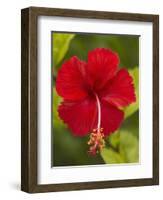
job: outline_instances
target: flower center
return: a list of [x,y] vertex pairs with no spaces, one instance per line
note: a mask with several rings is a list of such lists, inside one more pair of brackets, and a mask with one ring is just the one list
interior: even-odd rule
[[101,128],[101,108],[100,101],[97,94],[95,92],[94,94],[96,99],[97,105],[98,117],[97,128],[95,129],[93,129],[92,133],[90,135],[90,140],[88,141],[88,145],[90,145],[89,151],[88,152],[92,155],[94,155],[100,151],[105,145],[104,137],[103,128]]

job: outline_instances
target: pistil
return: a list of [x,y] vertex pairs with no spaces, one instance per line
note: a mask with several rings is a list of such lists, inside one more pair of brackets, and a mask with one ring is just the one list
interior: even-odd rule
[[101,107],[99,98],[97,94],[95,92],[95,96],[97,104],[98,118],[97,124],[97,128],[95,129],[93,129],[92,133],[90,135],[90,140],[88,141],[88,145],[90,145],[89,151],[88,152],[92,155],[94,155],[100,151],[105,145],[104,137],[103,128],[101,128]]
[[97,104],[98,116],[98,120],[97,129],[100,129],[101,123],[101,108],[99,99],[96,93],[94,93],[96,98]]

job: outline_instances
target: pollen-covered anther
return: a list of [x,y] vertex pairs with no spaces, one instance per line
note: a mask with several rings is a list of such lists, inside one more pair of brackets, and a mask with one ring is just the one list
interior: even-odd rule
[[96,155],[96,153],[97,153],[102,150],[102,149],[105,145],[104,137],[103,128],[96,128],[98,129],[94,129],[92,133],[90,135],[90,140],[88,141],[88,145],[90,145],[89,151],[88,152],[92,155]]

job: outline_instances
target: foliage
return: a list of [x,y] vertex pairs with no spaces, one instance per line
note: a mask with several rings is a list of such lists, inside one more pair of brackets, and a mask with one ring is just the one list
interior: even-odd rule
[[110,148],[104,148],[103,150],[102,148],[101,154],[105,162],[105,163],[112,164],[121,163],[125,163],[125,159],[124,158],[121,154]]
[[[112,135],[112,137],[108,140],[110,140],[110,144],[101,151],[101,155],[106,163],[110,164],[121,163],[131,163],[138,162],[139,156],[138,151],[139,153],[139,149],[138,138],[129,132],[127,131],[121,130]],[[112,142],[115,141],[116,141],[116,143]]]
[[73,34],[56,33],[55,33],[55,37],[53,37],[53,58],[55,59],[53,59],[55,67],[57,67],[60,62],[64,57],[69,47],[69,45],[71,41],[75,35]]
[[138,67],[136,67],[134,68],[129,70],[130,75],[133,77],[134,83],[136,94],[136,102],[130,105],[124,110],[125,112],[125,118],[129,117],[130,116],[135,112],[138,110],[139,106],[139,72]]

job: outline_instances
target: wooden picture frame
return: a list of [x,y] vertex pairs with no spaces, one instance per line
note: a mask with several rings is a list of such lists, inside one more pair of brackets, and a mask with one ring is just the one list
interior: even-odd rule
[[[75,10],[52,8],[48,8],[30,7],[21,10],[21,50],[22,48],[21,57],[21,161],[21,190],[29,193],[46,192],[63,191],[72,190],[95,189],[110,188],[119,187],[142,186],[155,185],[159,184],[159,15],[143,14],[138,14],[94,11]],[[38,115],[37,104],[37,90],[38,86],[37,79],[37,72],[38,68],[37,63],[37,20],[39,16],[56,16],[80,18],[90,19],[115,20],[146,22],[151,22],[153,25],[153,177],[151,178],[106,181],[86,182],[67,183],[57,184],[47,184],[39,185],[37,182],[38,173],[37,169],[38,165],[37,160],[37,120]]]

